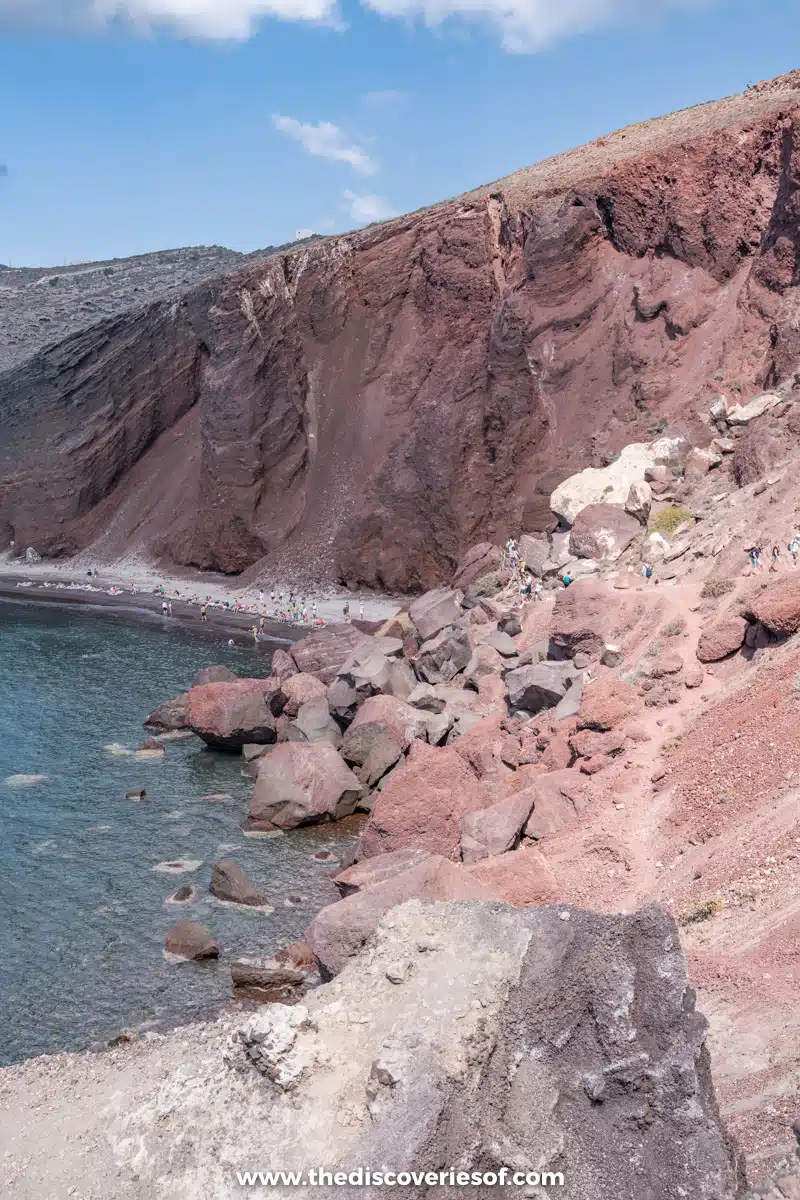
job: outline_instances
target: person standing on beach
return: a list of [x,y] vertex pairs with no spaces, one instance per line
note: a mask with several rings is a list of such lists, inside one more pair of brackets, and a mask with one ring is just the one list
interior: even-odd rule
[[201,619],[203,623],[207,623],[207,606],[205,602],[201,605]]
[[173,609],[172,602],[171,599],[168,603],[168,616],[171,618],[173,615]]
[[259,631],[258,627],[254,625],[250,631],[253,636],[254,645],[258,645],[259,639]]
[[317,619],[317,602],[313,600],[312,605],[312,618],[315,623]]
[[162,616],[168,616],[169,611],[169,607],[168,603],[166,599],[164,599],[161,604]]

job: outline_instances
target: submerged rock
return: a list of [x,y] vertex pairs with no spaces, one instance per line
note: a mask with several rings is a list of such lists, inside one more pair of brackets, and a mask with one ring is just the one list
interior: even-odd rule
[[213,865],[210,886],[210,893],[222,901],[253,907],[262,907],[268,904],[267,897],[256,888],[247,878],[242,868],[230,860],[221,860]]
[[176,957],[187,960],[199,960],[217,958],[220,952],[220,947],[206,928],[194,922],[187,920],[182,920],[172,927],[166,936],[164,948],[167,953]]

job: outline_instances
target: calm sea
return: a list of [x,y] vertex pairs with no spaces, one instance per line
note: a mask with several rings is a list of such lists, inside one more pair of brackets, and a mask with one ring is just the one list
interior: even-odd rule
[[[213,639],[124,624],[113,617],[0,602],[0,1063],[63,1049],[80,1049],[128,1030],[189,1018],[230,998],[230,959],[239,954],[268,954],[300,936],[317,910],[338,897],[329,879],[333,864],[314,862],[314,853],[329,849],[340,857],[352,843],[328,826],[269,839],[247,838],[240,831],[249,800],[250,782],[241,776],[241,758],[208,752],[197,739],[169,742],[161,761],[114,754],[104,748],[114,743],[132,750],[146,737],[141,721],[159,702],[184,690],[200,667],[223,662],[241,675],[268,674],[268,659]],[[207,893],[212,863],[222,856],[235,859],[270,898],[273,914],[218,905]],[[185,916],[200,921],[215,934],[223,952],[217,964],[172,964],[162,957],[163,939],[171,924]],[[194,872],[175,876],[153,871],[158,864],[175,858],[201,862]],[[166,906],[165,899],[186,883],[196,886],[199,898],[189,906]],[[125,791],[138,786],[148,790],[145,804],[126,802]],[[211,803],[203,796],[228,793],[231,803]],[[289,894],[303,896],[299,908],[284,904]],[[36,783],[13,776],[44,776]]]

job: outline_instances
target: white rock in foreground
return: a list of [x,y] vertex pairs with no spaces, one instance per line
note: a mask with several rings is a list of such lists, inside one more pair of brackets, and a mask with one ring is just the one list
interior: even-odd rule
[[745,425],[781,403],[781,397],[771,393],[766,393],[754,398],[744,405],[737,405],[729,409],[727,413],[727,421],[729,425]]

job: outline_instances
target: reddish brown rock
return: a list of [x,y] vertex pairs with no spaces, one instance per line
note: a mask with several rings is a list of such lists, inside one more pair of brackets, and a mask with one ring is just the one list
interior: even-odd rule
[[400,850],[375,856],[358,862],[336,875],[333,880],[342,897],[361,891],[384,882],[393,876],[401,873],[431,857],[429,850],[414,848],[405,848]]
[[230,860],[221,860],[213,865],[210,886],[210,893],[222,901],[252,907],[261,907],[268,903],[266,896],[257,889],[247,878],[242,868]]
[[422,848],[451,859],[458,859],[461,833],[461,821],[466,814],[486,807],[486,794],[480,782],[462,757],[453,748],[436,748],[414,741],[405,767],[388,781],[379,795],[361,839],[359,856],[365,858],[405,848]]
[[377,695],[367,699],[358,711],[355,718],[344,736],[342,751],[344,758],[351,763],[363,765],[378,739],[384,739],[388,733],[398,748],[397,758],[415,738],[425,738],[427,726],[423,712],[389,695]]
[[528,846],[499,856],[486,858],[464,868],[474,880],[488,889],[499,899],[515,906],[544,905],[556,902],[558,898],[557,881],[551,868],[537,847]]
[[793,573],[776,581],[760,592],[750,607],[751,615],[758,621],[774,636],[780,638],[791,636],[800,629],[800,579],[797,574]]
[[499,547],[490,543],[484,542],[472,547],[460,560],[453,579],[453,586],[457,588],[463,588],[474,582],[498,568],[501,562],[501,551]]
[[295,669],[301,673],[314,676],[326,683],[331,683],[357,647],[370,639],[351,624],[329,626],[325,629],[302,638],[292,646],[290,654],[295,664]]
[[191,685],[192,688],[206,685],[210,683],[229,682],[235,682],[238,677],[230,669],[223,665],[218,665],[202,669],[197,673]]
[[642,526],[636,518],[628,513],[622,505],[600,503],[587,505],[577,515],[570,531],[569,546],[570,553],[575,557],[599,560],[616,560],[634,540],[642,535]]
[[169,931],[165,940],[164,948],[167,953],[188,961],[218,958],[220,950],[219,946],[207,929],[194,922],[187,920],[182,920],[174,925]]
[[748,625],[745,619],[735,614],[729,614],[722,617],[716,618],[703,629],[699,639],[696,654],[700,662],[709,663],[724,659],[740,649],[744,641]]
[[425,594],[413,602],[409,609],[409,616],[423,643],[433,638],[446,627],[453,625],[461,614],[460,592],[452,589],[436,589]]
[[299,673],[284,679],[280,687],[285,698],[284,713],[290,717],[296,717],[301,707],[310,701],[320,698],[327,699],[327,686],[318,677],[305,673]]
[[577,822],[586,806],[586,786],[579,771],[568,769],[540,776],[530,788],[533,795],[533,811],[524,828],[524,837],[536,840],[541,840],[559,833]]
[[437,854],[433,854],[418,864],[321,910],[306,933],[306,940],[320,965],[324,976],[330,977],[339,973],[350,958],[359,952],[379,921],[390,909],[413,898],[426,902],[452,900],[496,899],[496,893],[467,871]]
[[234,683],[214,683],[191,689],[189,697],[188,726],[209,745],[217,749],[240,750],[245,743],[271,744],[277,740],[275,721],[265,698],[265,680],[241,679]]
[[599,732],[589,729],[583,729],[572,734],[569,740],[571,748],[577,757],[588,759],[598,756],[613,757],[626,749],[629,740],[624,733],[619,730],[614,730],[607,732]]
[[281,682],[298,672],[298,667],[290,654],[285,650],[279,647],[272,653],[271,668],[271,675]]
[[667,651],[658,656],[652,664],[650,668],[650,676],[657,679],[665,677],[677,675],[682,671],[684,664],[682,657],[677,652]]
[[337,820],[352,813],[361,794],[361,784],[341,759],[335,749],[327,742],[304,743],[288,742],[277,746],[266,756],[258,760],[258,770],[246,824],[250,830],[290,829],[327,820]]
[[467,814],[462,820],[461,856],[464,863],[472,863],[507,852],[515,848],[521,838],[521,832],[531,813],[535,796],[529,788],[479,811]]
[[189,694],[188,692],[165,702],[150,714],[144,723],[144,728],[160,731],[168,731],[183,730],[189,728]]
[[557,593],[552,616],[551,641],[555,648],[566,657],[572,658],[576,652],[582,651],[594,658],[599,658],[612,634],[620,608],[620,598],[607,586],[596,580],[577,580],[569,587]]
[[591,680],[584,688],[577,720],[577,727],[605,731],[613,729],[634,712],[637,706],[636,692],[631,686],[615,679],[605,679]]

